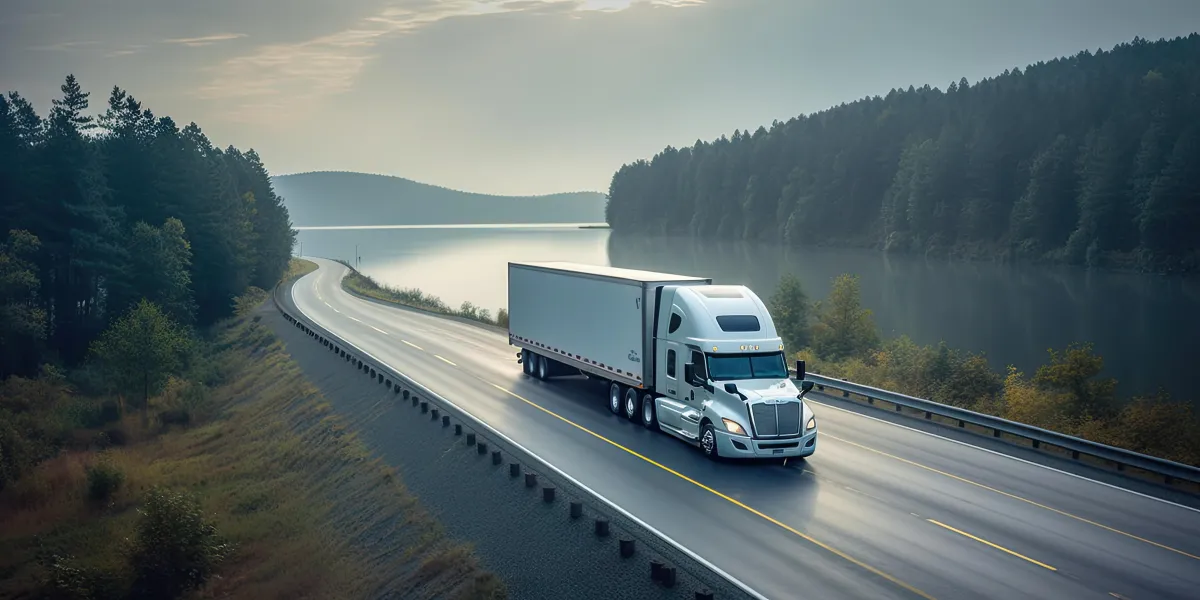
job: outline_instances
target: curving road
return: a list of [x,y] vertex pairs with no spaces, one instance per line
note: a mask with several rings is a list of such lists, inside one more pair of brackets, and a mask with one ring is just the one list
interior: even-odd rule
[[818,451],[811,459],[787,465],[710,463],[696,450],[664,434],[651,432],[608,412],[603,389],[579,377],[540,382],[523,375],[503,332],[359,299],[342,290],[340,280],[348,268],[331,261],[311,258],[321,267],[294,284],[289,301],[306,316],[456,404],[761,594],[770,599],[815,598],[1195,598],[1200,585],[1200,512],[1195,509],[845,409],[819,396],[810,397],[819,422]]

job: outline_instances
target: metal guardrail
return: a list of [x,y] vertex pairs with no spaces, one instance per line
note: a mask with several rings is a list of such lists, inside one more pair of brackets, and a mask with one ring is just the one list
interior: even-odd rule
[[[381,384],[384,380],[396,395],[402,393],[405,400],[411,397],[415,407],[419,397],[433,409],[439,408],[446,415],[454,414],[466,427],[490,438],[499,446],[502,441],[512,455],[546,474],[556,476],[591,498],[608,512],[618,514],[641,530],[643,535],[652,537],[665,546],[674,550],[714,576],[754,600],[767,600],[765,596],[613,502],[460,407],[384,362],[311,320],[297,310],[295,315],[277,298],[281,288],[293,282],[287,281],[276,285],[271,291],[271,301],[287,321],[322,343],[326,343],[347,360],[356,361],[369,369],[372,376],[377,376]],[[712,594],[698,591],[696,597],[713,598]],[[475,434],[468,434],[468,439],[474,439]],[[652,572],[656,563],[652,563]]]
[[1129,466],[1157,476],[1168,486],[1184,482],[1200,486],[1200,468],[1103,444],[1029,425],[928,400],[809,372],[805,374],[805,379],[813,382],[820,391],[830,388],[842,391],[844,397],[854,394],[864,397],[872,406],[877,399],[892,404],[897,412],[902,412],[902,408],[923,412],[925,420],[931,420],[935,415],[957,421],[960,429],[969,424],[991,430],[992,437],[1002,439],[1003,435],[1029,440],[1034,449],[1059,448],[1070,453],[1071,459],[1078,460],[1084,456],[1094,457],[1115,465],[1117,471],[1125,471]]

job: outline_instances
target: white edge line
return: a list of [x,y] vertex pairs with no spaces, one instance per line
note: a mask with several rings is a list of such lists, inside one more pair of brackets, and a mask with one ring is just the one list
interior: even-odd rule
[[[538,461],[558,475],[599,500],[613,510],[655,535],[700,564],[741,589],[746,593],[759,600],[769,600],[768,598],[673,539],[635,516],[615,503],[590,488],[539,456],[484,422],[474,415],[430,390],[398,369],[366,352],[343,338],[342,343],[351,347],[380,364],[386,366],[402,377],[424,388],[424,394],[435,398],[451,406],[474,421],[482,428]],[[293,304],[303,314],[295,300],[295,284],[291,291]]]
[[1098,480],[1004,453],[940,435],[843,408],[821,401],[806,397],[805,401],[810,401],[828,408],[865,418],[896,427],[971,448],[1033,466],[1113,489],[1123,491],[1144,498],[1160,502],[1194,512],[1200,513],[1200,509],[1195,508]]

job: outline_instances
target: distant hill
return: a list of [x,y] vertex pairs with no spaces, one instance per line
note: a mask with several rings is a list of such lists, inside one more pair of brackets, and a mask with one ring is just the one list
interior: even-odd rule
[[397,177],[349,172],[312,172],[272,177],[273,189],[283,198],[294,226],[389,225],[518,223],[604,223],[605,196],[598,192],[576,192],[528,197],[500,196],[458,191]]

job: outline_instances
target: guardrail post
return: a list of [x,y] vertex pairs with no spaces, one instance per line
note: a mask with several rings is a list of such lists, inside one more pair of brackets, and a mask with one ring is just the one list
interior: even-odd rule
[[579,519],[582,515],[582,509],[583,507],[582,502],[576,501],[572,501],[570,504],[570,518],[575,519]]
[[531,472],[527,471],[525,474],[525,486],[531,488],[536,486],[537,481],[537,477],[536,473]]
[[651,568],[650,573],[650,577],[652,581],[660,581],[662,576],[662,571],[665,565],[661,560],[651,560],[650,564]]
[[555,499],[555,490],[557,489],[551,486],[547,486],[542,488],[543,494],[543,501],[547,503],[552,503]]
[[600,537],[605,537],[609,535],[610,528],[608,519],[604,517],[596,517],[594,526],[595,534]]
[[620,554],[623,558],[627,558],[631,556],[635,553],[635,542],[633,538],[629,537],[622,537],[619,541]]
[[488,444],[484,442],[480,442],[477,446],[477,454],[482,455],[486,454],[488,450]]
[[509,465],[509,469],[510,477],[514,478],[520,476],[520,464],[516,462],[511,462]]
[[663,566],[661,573],[661,582],[665,587],[670,588],[675,586],[677,578],[677,568],[673,566]]
[[469,447],[476,443],[476,434],[472,432],[467,434],[466,439],[466,443]]
[[497,465],[501,464],[502,460],[502,456],[501,451],[495,449],[492,453],[492,464]]

